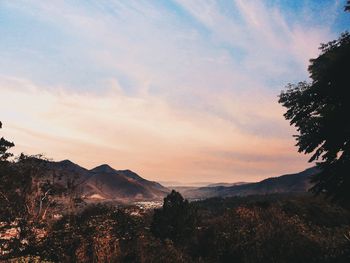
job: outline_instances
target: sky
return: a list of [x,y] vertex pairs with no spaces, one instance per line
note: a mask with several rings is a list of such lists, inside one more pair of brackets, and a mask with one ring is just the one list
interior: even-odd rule
[[343,12],[345,1],[323,0],[268,0],[264,1],[242,0],[208,1],[201,0],[111,1],[106,0],[64,1],[0,0],[0,119],[4,125],[0,135],[16,143],[13,153],[42,154],[56,161],[67,159],[87,168],[106,163],[117,169],[131,169],[147,179],[160,181],[195,182],[218,182],[257,181],[267,177],[296,172],[311,166],[307,156],[298,153],[293,136],[297,131],[282,117],[285,110],[278,103],[278,96],[288,83],[294,83],[308,79],[307,67],[311,58],[318,57],[320,44],[337,38],[340,33],[348,29],[350,15]]

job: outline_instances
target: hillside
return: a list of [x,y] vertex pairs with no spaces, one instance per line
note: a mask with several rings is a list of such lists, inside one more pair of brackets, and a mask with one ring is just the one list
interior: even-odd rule
[[313,167],[299,173],[283,175],[278,177],[273,177],[254,183],[247,183],[238,185],[228,186],[215,186],[195,188],[185,189],[182,190],[178,189],[186,198],[193,199],[200,199],[212,197],[246,196],[249,195],[262,195],[278,193],[302,193],[307,191],[311,186],[310,180],[310,176],[318,173],[320,169]]
[[[60,183],[64,184],[69,179],[74,179],[79,185],[79,190],[84,198],[88,200],[98,201],[105,200],[115,200],[125,202],[130,202],[144,200],[158,200],[163,198],[169,191],[169,189],[156,182],[147,180],[130,170],[117,170],[106,164],[101,165],[89,170],[78,165],[68,160],[57,162],[50,162],[49,166],[51,171],[59,178]],[[318,168],[313,167],[299,173],[291,174],[268,178],[259,182],[253,183],[247,183],[227,184],[223,183],[217,184],[213,184],[203,187],[173,187],[178,191],[186,198],[191,199],[203,199],[213,197],[248,196],[249,195],[262,195],[278,193],[301,193],[305,192],[311,187],[310,176],[319,172]]]
[[111,200],[124,201],[128,202],[142,200],[154,200],[161,199],[170,191],[159,183],[147,180],[135,173],[129,170],[117,170],[106,164],[101,165],[89,170],[78,165],[68,160],[57,162],[49,162],[48,166],[51,173],[55,174],[58,183],[65,184],[70,180],[74,179],[82,196],[86,199],[91,200]]

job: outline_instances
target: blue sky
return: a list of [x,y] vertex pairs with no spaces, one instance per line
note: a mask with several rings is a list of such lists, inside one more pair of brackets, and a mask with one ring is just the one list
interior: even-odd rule
[[252,181],[286,172],[293,172],[308,166],[305,157],[297,154],[292,136],[295,132],[282,117],[283,110],[277,103],[277,96],[287,83],[308,79],[307,66],[310,58],[317,56],[319,43],[334,39],[349,26],[350,15],[343,12],[344,1],[292,1],[282,0],[260,1],[184,1],[0,1],[0,89],[2,96],[10,98],[0,105],[5,128],[3,132],[16,142],[18,151],[33,153],[42,152],[55,159],[70,159],[88,167],[105,161],[116,167],[133,169],[151,179],[170,180],[175,176],[184,181]]

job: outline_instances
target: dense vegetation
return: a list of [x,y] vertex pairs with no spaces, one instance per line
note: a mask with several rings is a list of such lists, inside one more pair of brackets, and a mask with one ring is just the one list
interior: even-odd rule
[[[310,162],[318,161],[318,165],[321,169],[320,173],[314,176],[313,181],[316,183],[312,190],[317,194],[321,193],[325,194],[332,200],[340,203],[344,205],[349,205],[350,195],[350,179],[349,175],[350,165],[350,123],[347,121],[350,110],[350,105],[349,78],[348,74],[350,66],[350,34],[346,31],[337,39],[326,44],[322,44],[320,48],[321,54],[316,58],[310,60],[310,64],[308,70],[310,74],[311,82],[300,82],[296,84],[289,84],[286,91],[283,91],[280,95],[279,102],[288,109],[284,116],[293,125],[297,128],[298,134],[296,138],[299,152],[311,154]],[[348,1],[345,10],[350,11]]]
[[143,211],[135,207],[116,208],[107,204],[91,205],[76,215],[67,215],[52,223],[43,237],[39,239],[26,249],[26,257],[42,261],[57,262],[350,262],[350,212],[321,199],[310,196],[277,195],[227,198],[228,199],[214,198],[188,204],[178,193],[172,192],[161,209],[154,211]]

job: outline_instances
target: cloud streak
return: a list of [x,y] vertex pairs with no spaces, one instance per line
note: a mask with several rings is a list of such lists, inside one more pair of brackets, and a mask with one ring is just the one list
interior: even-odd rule
[[[251,173],[245,180],[260,178],[271,170],[271,165],[282,169],[286,169],[286,163],[273,163],[283,158],[294,159],[288,164],[300,166],[300,159],[295,153],[289,139],[272,136],[262,136],[242,130],[236,123],[214,115],[186,111],[172,108],[157,97],[139,98],[131,97],[112,91],[107,95],[94,95],[68,92],[64,90],[54,91],[37,86],[27,81],[15,79],[1,79],[2,94],[7,100],[2,103],[3,122],[7,124],[5,136],[15,140],[19,150],[31,153],[41,152],[56,159],[70,158],[90,168],[102,162],[107,162],[121,168],[129,168],[141,172],[151,179],[163,179],[180,178],[185,181],[195,178],[235,180],[235,170],[241,175]],[[237,154],[221,154],[220,152],[230,153],[233,149]],[[14,103],[19,106],[13,108]],[[245,122],[243,115],[241,122]],[[257,171],[252,173],[251,168]]]
[[[331,39],[334,34],[330,22],[324,21],[316,26],[311,23],[313,15],[304,20],[290,21],[286,15],[287,9],[282,5],[257,1],[176,1],[123,1],[55,2],[30,1],[2,2],[2,9],[7,11],[0,29],[4,40],[0,45],[0,55],[4,58],[0,64],[0,92],[4,100],[0,107],[7,137],[13,138],[19,151],[31,153],[42,152],[56,159],[69,158],[89,168],[104,161],[118,168],[132,169],[151,179],[158,180],[208,181],[253,181],[269,176],[298,170],[307,166],[305,157],[296,154],[292,137],[293,131],[283,119],[283,111],[277,103],[277,95],[286,83],[307,78],[306,66],[309,58],[317,55],[319,43]],[[326,7],[334,7],[330,2]]]

